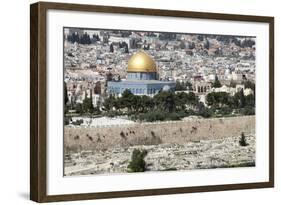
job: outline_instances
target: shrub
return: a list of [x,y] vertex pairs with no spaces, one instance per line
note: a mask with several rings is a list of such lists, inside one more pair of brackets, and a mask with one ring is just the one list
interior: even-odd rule
[[242,131],[241,136],[239,141],[239,145],[242,146],[247,146],[248,144],[246,140],[246,138],[243,132]]
[[78,103],[75,105],[75,109],[76,113],[81,114],[79,115],[83,114],[83,108],[81,103]]
[[122,114],[117,111],[107,111],[109,112],[105,113],[105,116],[112,118],[116,117],[117,116],[121,115]]
[[70,121],[70,118],[68,117],[64,117],[64,125],[69,125]]
[[241,109],[241,113],[244,115],[255,115],[255,108],[254,107],[246,106],[245,108]]
[[185,111],[186,115],[187,116],[196,115],[196,112],[194,110],[190,109],[189,109]]
[[69,112],[69,108],[66,104],[64,107],[64,114],[67,114]]
[[172,112],[174,113],[170,113],[167,115],[167,119],[172,121],[179,120],[182,118],[180,114],[178,113]]
[[232,113],[232,109],[228,107],[223,107],[219,110],[219,114],[224,115],[222,116],[227,115],[228,115]]
[[146,163],[144,159],[147,154],[147,151],[145,150],[134,149],[132,155],[131,160],[128,166],[128,171],[131,172],[144,172],[146,168]]
[[73,121],[72,124],[75,125],[79,125],[83,124],[83,119],[81,119],[79,120]]
[[143,121],[153,122],[154,121],[161,121],[165,120],[165,114],[162,112],[151,112],[147,113],[143,113],[136,116],[135,117],[140,120]]
[[168,112],[156,111],[154,112],[143,113],[136,115],[131,118],[135,120],[137,119],[141,121],[153,122],[156,121],[175,120],[179,120],[189,115],[184,112]]
[[198,112],[198,115],[204,117],[204,118],[208,118],[212,116],[213,112],[212,114],[212,110],[206,107],[201,107]]

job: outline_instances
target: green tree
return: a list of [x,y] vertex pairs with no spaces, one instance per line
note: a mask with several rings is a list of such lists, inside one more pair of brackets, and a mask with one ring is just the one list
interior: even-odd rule
[[210,92],[212,93],[208,93],[206,97],[206,101],[208,105],[213,107],[218,108],[222,107],[224,105],[229,105],[229,99],[230,97],[228,93],[224,92]]
[[246,96],[245,97],[245,105],[251,107],[255,107],[255,95],[254,94],[250,94]]
[[241,113],[244,115],[255,115],[255,107],[245,106],[245,107],[241,109]]
[[158,108],[161,110],[168,112],[173,112],[175,110],[176,106],[175,96],[174,93],[173,93],[169,91],[164,91],[157,93],[154,97],[155,102]]
[[213,82],[212,87],[217,88],[221,87],[222,86],[219,80],[217,74],[215,77],[215,81]]
[[148,112],[148,111],[153,109],[154,107],[154,103],[153,98],[151,98],[145,95],[143,95],[142,97],[141,95],[140,102],[140,112]]
[[75,109],[76,113],[79,113],[80,115],[83,114],[83,107],[81,103],[76,103],[75,105]]
[[198,106],[198,115],[203,116],[201,117],[207,118],[211,117],[213,113],[212,114],[212,110],[204,106],[204,105],[201,101]]
[[110,45],[110,52],[113,53],[114,52],[114,48],[112,42]]
[[208,93],[206,97],[206,101],[209,106],[214,106],[212,105],[216,104],[215,93],[213,92],[209,93]]
[[66,116],[64,116],[64,125],[69,125],[70,121],[70,118]]
[[248,144],[246,140],[246,138],[243,132],[242,131],[241,136],[239,141],[239,145],[242,146],[247,146]]
[[92,90],[90,90],[90,96],[88,99],[87,94],[85,91],[85,96],[82,104],[83,112],[86,113],[93,113],[94,110],[92,98]]
[[192,92],[187,93],[183,92],[180,92],[175,94],[176,104],[177,109],[182,111],[185,110],[188,105],[191,106],[197,106],[199,102],[199,100],[197,96]]
[[132,112],[134,113],[138,113],[139,111],[142,107],[142,100],[141,102],[142,97],[137,95],[133,95],[129,100],[130,100],[130,107],[132,108]]
[[134,149],[132,155],[131,160],[128,166],[128,171],[131,172],[144,172],[146,168],[146,163],[144,159],[147,154],[147,151],[145,150]]
[[130,90],[126,89],[122,94],[122,96],[120,100],[120,101],[122,108],[127,108],[129,112],[131,112],[133,108],[133,104],[135,100],[134,95]]
[[68,98],[67,87],[66,82],[64,82],[64,104],[66,105],[69,100]]
[[254,83],[249,80],[247,80],[243,82],[245,88],[249,88],[253,90],[255,95],[255,83]]
[[115,102],[116,100],[114,96],[112,95],[111,95],[107,98],[106,98],[103,104],[104,109],[109,112],[110,111],[112,111],[116,102]]
[[176,106],[177,110],[185,110],[188,99],[188,94],[184,92],[183,92],[176,93],[176,97],[175,95],[176,101],[175,99],[176,103]]
[[192,91],[193,90],[192,85],[190,82],[186,81],[185,86],[189,89],[187,90]]
[[192,105],[197,105],[199,103],[199,99],[198,96],[196,96],[194,92],[189,92],[187,95],[187,104]]
[[178,81],[176,81],[176,83],[175,90],[178,91],[182,91],[187,90],[187,88],[184,83],[182,83]]
[[127,43],[125,46],[125,53],[129,53],[129,48]]
[[242,88],[238,93],[239,105],[238,103],[239,108],[241,108],[245,107],[246,101],[244,94],[244,90]]

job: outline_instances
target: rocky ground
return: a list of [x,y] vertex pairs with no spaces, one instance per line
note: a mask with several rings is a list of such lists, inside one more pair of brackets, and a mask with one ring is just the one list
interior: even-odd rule
[[84,151],[77,153],[69,153],[65,155],[65,176],[76,175],[104,174],[109,173],[122,173],[127,172],[127,167],[130,161],[132,152],[135,148],[147,150],[148,153],[145,159],[147,165],[146,170],[151,171],[184,170],[199,169],[217,168],[236,167],[255,166],[255,135],[247,135],[246,138],[248,145],[243,147],[239,145],[240,136],[221,139],[211,140],[192,141],[182,145],[176,144],[143,145],[124,148],[118,147],[110,149],[98,151]]

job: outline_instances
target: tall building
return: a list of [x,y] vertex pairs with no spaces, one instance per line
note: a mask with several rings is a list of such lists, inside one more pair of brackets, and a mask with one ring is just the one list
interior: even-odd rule
[[169,90],[174,91],[176,83],[173,81],[162,81],[158,80],[158,76],[156,64],[154,60],[146,53],[142,49],[133,55],[128,62],[127,75],[127,79],[118,82],[114,81],[108,81],[108,93],[114,95],[119,96],[127,89],[131,91],[135,95],[144,95],[153,96],[162,90],[168,91]]

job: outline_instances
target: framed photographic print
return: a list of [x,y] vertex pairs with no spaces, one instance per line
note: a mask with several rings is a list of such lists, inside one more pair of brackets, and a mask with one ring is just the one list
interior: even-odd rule
[[44,202],[183,193],[274,187],[274,21],[273,17],[132,8],[39,2],[31,5],[30,28],[30,60],[31,64],[30,109],[30,161],[30,183],[31,201]]

